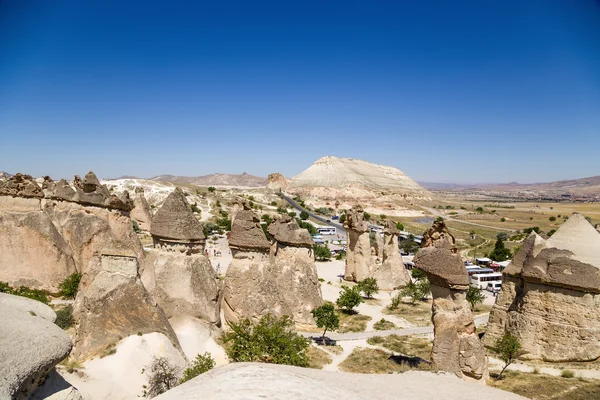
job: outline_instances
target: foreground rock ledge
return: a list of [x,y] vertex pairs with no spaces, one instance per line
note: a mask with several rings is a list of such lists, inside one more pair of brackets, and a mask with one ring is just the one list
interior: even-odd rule
[[369,375],[327,371],[279,365],[252,363],[236,363],[220,367],[203,374],[196,378],[157,397],[161,400],[177,399],[244,400],[258,399],[295,400],[317,399],[332,400],[366,399],[377,400],[415,400],[436,400],[440,399],[451,400],[516,400],[525,398],[511,393],[461,380],[451,374],[437,374],[426,372],[408,372],[401,374]]

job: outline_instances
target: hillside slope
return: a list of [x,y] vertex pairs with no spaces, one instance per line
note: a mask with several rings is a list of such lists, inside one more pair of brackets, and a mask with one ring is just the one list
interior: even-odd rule
[[267,178],[254,176],[246,173],[241,174],[213,174],[195,177],[166,175],[161,175],[150,178],[150,180],[164,182],[169,182],[174,183],[176,182],[192,184],[200,186],[213,186],[236,187],[264,187],[267,182]]

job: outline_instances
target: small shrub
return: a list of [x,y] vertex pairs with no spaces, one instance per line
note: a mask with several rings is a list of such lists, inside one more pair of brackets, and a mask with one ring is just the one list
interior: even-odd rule
[[66,329],[72,326],[73,322],[73,307],[70,305],[68,305],[56,311],[56,316],[55,324],[61,328]]
[[325,246],[314,244],[313,246],[314,256],[315,254],[315,259],[319,261],[325,261],[330,260],[331,256],[331,253],[329,249]]
[[100,358],[103,358],[112,355],[116,354],[117,351],[115,343],[111,343],[104,348],[100,354]]
[[45,304],[49,304],[50,301],[46,292],[41,290],[33,289],[23,286],[16,288],[11,287],[8,283],[0,282],[0,292],[28,298],[39,301]]
[[59,285],[60,290],[59,294],[64,298],[71,299],[75,298],[81,278],[81,274],[75,272],[68,277],[63,281]]
[[192,363],[191,366],[184,370],[183,376],[180,380],[180,384],[192,379],[201,374],[208,371],[213,368],[216,364],[210,353],[206,352],[202,355],[198,354],[195,359]]
[[505,222],[506,220],[507,219],[503,217],[499,220],[502,222]]
[[135,233],[141,233],[141,230],[137,221],[136,220],[132,220],[132,227]]
[[299,216],[301,220],[305,221],[306,220],[309,218],[309,214],[305,211],[301,211]]
[[143,388],[142,397],[151,398],[155,397],[175,387],[179,384],[179,372],[178,368],[170,363],[169,360],[163,357],[154,357],[149,366],[142,371],[141,373],[148,372],[148,385],[144,385]]
[[477,305],[482,303],[485,299],[485,295],[483,293],[481,288],[478,288],[470,285],[466,295],[466,299],[469,303],[471,307],[471,311],[473,311]]
[[573,378],[575,375],[576,374],[572,371],[567,369],[561,371],[561,376],[564,378]]
[[216,188],[212,186],[208,188],[208,190],[210,193],[214,193],[216,189]]
[[539,374],[540,372],[539,368],[538,367],[534,367],[533,371],[531,372],[534,374]]

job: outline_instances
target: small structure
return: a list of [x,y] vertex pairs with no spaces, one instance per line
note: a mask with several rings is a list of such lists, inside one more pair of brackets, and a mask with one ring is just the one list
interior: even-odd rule
[[152,219],[150,232],[153,238],[154,247],[172,251],[190,254],[202,253],[204,251],[205,241],[202,225],[195,217],[191,210],[191,208],[180,188],[176,188],[167,198],[163,205]]

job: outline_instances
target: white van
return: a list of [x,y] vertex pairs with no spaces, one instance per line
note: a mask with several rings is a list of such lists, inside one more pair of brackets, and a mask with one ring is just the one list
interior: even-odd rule
[[471,276],[471,286],[473,286],[482,289],[486,289],[489,282],[501,282],[502,278],[502,273],[489,273],[487,274],[475,274]]
[[502,286],[502,282],[500,281],[497,281],[493,282],[488,282],[486,289],[486,290],[491,292],[496,293],[500,291]]

